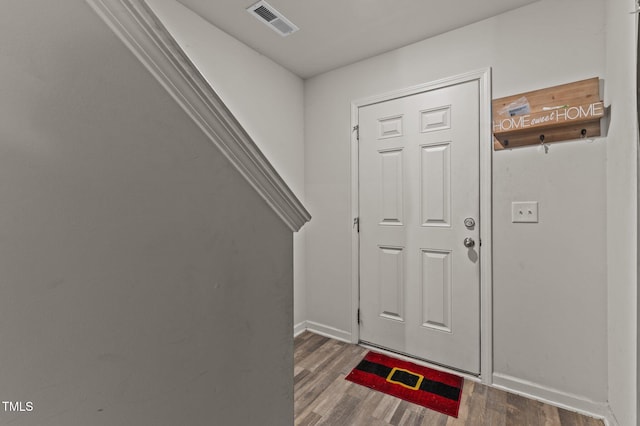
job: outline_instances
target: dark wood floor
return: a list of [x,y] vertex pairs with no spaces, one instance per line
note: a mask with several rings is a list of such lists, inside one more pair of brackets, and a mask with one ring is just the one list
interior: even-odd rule
[[345,380],[345,376],[354,368],[366,353],[367,349],[320,336],[309,332],[305,332],[295,338],[295,425],[365,426],[400,425],[450,426],[455,425],[490,426],[604,426],[602,421],[581,415],[473,382],[465,379],[458,419],[453,418],[369,389]]

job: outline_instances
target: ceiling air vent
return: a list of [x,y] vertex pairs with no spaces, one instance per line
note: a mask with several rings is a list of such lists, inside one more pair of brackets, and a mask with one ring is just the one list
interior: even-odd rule
[[270,5],[264,1],[260,1],[250,7],[246,10],[259,20],[282,36],[287,36],[300,29]]

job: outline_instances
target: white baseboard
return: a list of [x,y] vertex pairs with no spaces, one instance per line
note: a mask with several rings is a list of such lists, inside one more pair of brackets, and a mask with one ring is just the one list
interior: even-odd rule
[[606,426],[620,426],[620,425],[612,411],[609,405],[607,408],[607,412],[604,418],[603,418],[605,425]]
[[499,373],[493,373],[493,387],[517,394],[555,406],[596,418],[603,419],[608,426],[617,426],[607,403],[594,401],[582,396],[569,393],[555,389],[536,383]]
[[303,321],[299,323],[295,325],[294,324],[293,334],[294,338],[301,334],[302,333],[307,330],[307,321]]
[[346,331],[335,328],[311,321],[302,321],[294,326],[293,332],[294,338],[302,333],[307,330],[316,334],[348,343],[351,343],[351,333]]
[[306,329],[317,334],[334,339],[348,343],[351,343],[351,333],[343,330],[321,324],[311,321],[306,321]]

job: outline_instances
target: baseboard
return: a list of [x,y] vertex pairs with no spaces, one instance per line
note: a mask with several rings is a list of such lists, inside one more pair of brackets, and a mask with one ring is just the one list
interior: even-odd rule
[[312,321],[306,321],[306,329],[317,334],[327,337],[348,343],[351,343],[351,333],[346,331],[335,328],[317,323]]
[[293,334],[294,338],[301,334],[302,333],[307,330],[307,321],[303,321],[299,323],[295,325],[294,324]]
[[609,426],[618,426],[607,404],[603,402],[597,402],[582,396],[565,392],[511,376],[499,373],[494,373],[492,386],[509,392],[517,394],[552,405],[592,417],[602,419]]
[[605,425],[606,426],[620,426],[620,425],[610,407],[609,405],[607,408],[607,412],[604,418],[603,418]]

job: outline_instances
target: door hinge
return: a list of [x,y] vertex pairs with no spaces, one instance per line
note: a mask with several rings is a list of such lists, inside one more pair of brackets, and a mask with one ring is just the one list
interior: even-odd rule
[[359,142],[359,125],[355,125],[352,130],[356,132],[356,138]]
[[360,310],[358,307],[357,314],[357,324],[360,324]]
[[353,224],[352,228],[354,227],[356,228],[356,232],[359,233],[360,231],[359,227],[360,223],[359,221],[359,217],[357,217],[353,219]]

